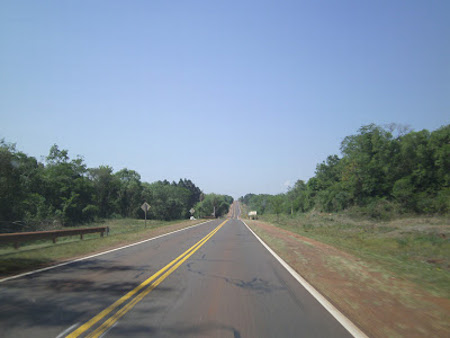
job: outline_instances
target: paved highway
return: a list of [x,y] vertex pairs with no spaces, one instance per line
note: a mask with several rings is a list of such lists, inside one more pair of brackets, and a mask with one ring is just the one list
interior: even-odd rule
[[167,236],[61,267],[0,283],[0,337],[7,337],[124,337],[174,337],[178,336],[193,337],[351,337],[347,330],[319,304],[263,246],[238,217],[240,209],[234,206],[230,220],[215,220]]

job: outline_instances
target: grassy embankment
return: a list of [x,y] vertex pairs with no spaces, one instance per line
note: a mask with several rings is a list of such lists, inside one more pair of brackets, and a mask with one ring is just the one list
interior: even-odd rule
[[149,220],[144,228],[144,220],[130,219],[114,219],[82,226],[80,228],[87,227],[108,226],[110,230],[109,236],[102,237],[98,234],[86,234],[81,241],[79,236],[64,237],[58,238],[57,243],[53,244],[51,240],[43,240],[26,243],[22,243],[19,249],[15,249],[10,245],[4,245],[0,246],[0,276],[9,275],[37,268],[51,265],[66,260],[83,256],[94,253],[103,251],[156,236],[200,223],[203,220],[189,221],[173,221],[169,222]]
[[370,337],[439,337],[448,336],[450,329],[448,318],[450,307],[450,221],[448,217],[417,217],[401,218],[384,222],[365,219],[356,219],[344,214],[307,213],[293,216],[281,215],[265,215],[256,221],[247,221],[249,226],[274,250]]
[[445,216],[400,218],[383,222],[366,219],[355,219],[343,214],[306,213],[292,216],[284,215],[260,215],[259,220],[267,222],[278,227],[295,233],[336,247],[367,261],[379,264],[396,275],[407,279],[423,287],[437,296],[450,298],[450,218]]

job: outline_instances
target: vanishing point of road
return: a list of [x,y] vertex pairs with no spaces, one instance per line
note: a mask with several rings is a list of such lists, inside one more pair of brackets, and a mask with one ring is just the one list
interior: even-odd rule
[[231,218],[206,222],[199,225],[139,244],[52,269],[5,281],[0,284],[0,337],[169,337],[348,337],[352,336],[279,262],[259,241],[239,218],[239,206],[234,203]]

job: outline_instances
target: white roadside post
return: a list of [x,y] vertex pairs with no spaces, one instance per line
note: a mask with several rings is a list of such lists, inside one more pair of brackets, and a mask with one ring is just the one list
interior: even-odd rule
[[192,218],[195,212],[195,209],[193,208],[192,207],[189,211],[191,215],[191,219]]
[[146,202],[145,201],[141,207],[142,211],[143,210],[145,214],[145,228],[146,228],[147,212],[150,208],[150,205]]

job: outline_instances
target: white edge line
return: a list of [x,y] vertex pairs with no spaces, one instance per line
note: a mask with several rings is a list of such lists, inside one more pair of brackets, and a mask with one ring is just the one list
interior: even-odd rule
[[362,332],[359,328],[346,317],[334,306],[322,295],[279,256],[248,226],[245,222],[241,220],[244,224],[250,231],[262,244],[280,263],[321,305],[355,338],[368,338],[368,336]]
[[201,223],[181,229],[164,234],[148,239],[144,240],[134,243],[121,247],[109,250],[92,255],[69,261],[55,265],[35,270],[16,275],[0,279],[0,283],[30,275],[42,272],[64,266],[85,260],[92,258],[110,253],[116,251],[131,247],[150,241],[163,237],[179,232],[194,228],[212,221],[206,221]]
[[59,334],[56,338],[61,338],[63,337],[74,329],[81,324],[79,323],[77,323],[73,325],[68,328]]

